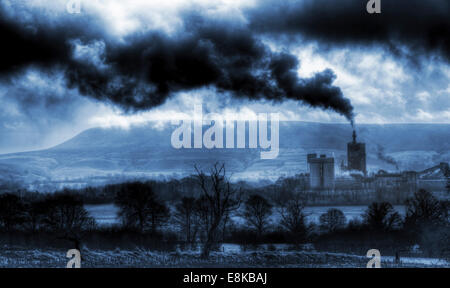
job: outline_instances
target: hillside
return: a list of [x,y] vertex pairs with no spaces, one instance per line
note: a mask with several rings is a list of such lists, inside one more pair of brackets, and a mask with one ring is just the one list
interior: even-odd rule
[[[194,173],[194,163],[204,168],[217,161],[225,162],[234,179],[261,180],[274,180],[283,175],[293,175],[307,171],[306,154],[312,152],[319,153],[334,154],[337,165],[346,158],[346,144],[351,138],[351,127],[347,124],[331,124],[296,122],[281,122],[280,127],[280,152],[278,158],[271,160],[260,160],[259,149],[174,149],[170,144],[171,134],[175,127],[170,125],[162,129],[154,129],[149,126],[135,127],[126,130],[115,128],[105,129],[97,128],[87,130],[61,144],[47,150],[0,155],[0,180],[3,188],[12,183],[19,183],[30,188],[49,189],[56,185],[82,185],[100,182],[117,182],[124,179],[146,177],[159,177],[163,175],[170,177],[178,177]],[[396,170],[392,160],[396,161],[400,170],[422,170],[433,166],[440,162],[450,162],[450,125],[406,124],[391,124],[387,125],[357,125],[358,140],[366,143],[368,155],[367,160],[369,171],[375,171],[379,169]]]

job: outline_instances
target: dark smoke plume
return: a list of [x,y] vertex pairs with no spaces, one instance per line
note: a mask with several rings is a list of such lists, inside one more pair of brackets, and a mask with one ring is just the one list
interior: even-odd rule
[[443,56],[446,60],[450,62],[450,0],[407,0],[381,1],[381,14],[367,14],[366,9],[367,0],[341,0],[337,1],[323,0],[301,0],[296,2],[272,1],[266,1],[264,5],[248,11],[252,29],[265,33],[276,35],[300,35],[305,38],[330,46],[343,45],[379,45],[395,53],[402,54],[406,48],[411,60],[418,56],[431,55]]
[[377,154],[376,154],[378,159],[383,161],[394,166],[395,166],[396,170],[399,170],[399,164],[393,157],[386,155],[384,151],[384,147],[380,145],[377,145]]
[[[0,32],[4,40],[1,49],[0,75],[7,77],[28,67],[38,67],[44,69],[62,69],[65,73],[68,87],[78,89],[81,94],[105,101],[109,101],[131,110],[147,109],[161,104],[174,93],[205,87],[214,87],[220,92],[231,92],[234,96],[257,100],[266,99],[273,101],[296,100],[313,107],[334,110],[353,122],[354,112],[349,99],[345,98],[340,88],[333,85],[336,75],[329,69],[308,78],[299,78],[297,74],[299,63],[296,57],[288,53],[273,53],[248,27],[238,27],[194,17],[186,17],[186,30],[170,36],[154,31],[136,34],[126,37],[123,42],[117,42],[106,37],[100,32],[82,23],[68,27],[61,25],[47,25],[40,23],[24,26],[2,16],[0,23]],[[106,69],[74,57],[74,40],[88,45],[96,41],[101,41],[106,44],[101,58]]]

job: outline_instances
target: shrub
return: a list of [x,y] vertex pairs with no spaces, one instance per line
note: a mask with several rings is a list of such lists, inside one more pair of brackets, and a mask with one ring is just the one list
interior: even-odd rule
[[321,229],[327,232],[334,232],[337,230],[343,229],[345,226],[346,222],[346,218],[344,214],[341,210],[333,208],[331,209],[330,209],[325,213],[320,216],[320,225]]
[[387,202],[383,202],[379,203],[374,201],[368,208],[363,215],[364,223],[366,225],[371,229],[376,230],[384,230],[389,231],[400,228],[402,221],[401,217],[398,212],[396,212],[391,204]]

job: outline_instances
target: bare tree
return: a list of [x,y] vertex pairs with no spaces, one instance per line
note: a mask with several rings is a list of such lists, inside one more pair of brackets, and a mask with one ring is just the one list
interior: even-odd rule
[[218,236],[219,228],[229,213],[239,208],[240,202],[240,193],[236,190],[232,188],[228,178],[226,176],[225,165],[216,163],[211,169],[209,175],[206,174],[196,166],[197,177],[204,201],[209,210],[209,222],[206,234],[206,238],[203,246],[202,255],[203,258],[208,258],[213,245],[217,242]]
[[308,232],[308,228],[306,222],[306,216],[304,212],[305,203],[303,193],[291,193],[289,199],[278,202],[280,217],[281,215],[280,225],[292,234],[293,239],[297,244],[302,241],[307,237]]
[[26,225],[28,230],[32,232],[35,232],[45,228],[45,225],[44,220],[46,216],[47,210],[48,212],[47,201],[45,200],[40,199],[38,200],[32,201],[26,204]]
[[205,196],[200,196],[195,202],[194,208],[194,212],[199,221],[199,226],[201,234],[199,239],[203,242],[207,241],[206,240],[208,231],[210,226],[211,220],[211,209],[208,200]]
[[407,200],[407,212],[405,222],[405,227],[411,232],[413,237],[417,240],[424,252],[433,257],[441,257],[446,259],[450,259],[450,217],[449,219],[450,202],[445,200],[439,200],[428,191],[421,189],[415,193],[413,197]]
[[42,205],[45,209],[44,216],[42,220],[42,226],[52,232],[56,232],[58,236],[57,239],[64,239],[70,241],[74,244],[74,248],[81,251],[81,242],[86,232],[94,228],[95,228],[95,220],[91,217],[89,215],[87,211],[84,207],[83,201],[80,198],[65,192],[48,196]]
[[24,221],[24,215],[23,211],[24,209],[24,205],[21,199],[17,195],[7,193],[0,195],[0,226],[7,231],[14,229],[19,225],[21,225]]
[[387,202],[373,202],[368,208],[362,216],[366,225],[371,228],[377,230],[388,230],[386,231],[392,230],[396,228],[399,228],[402,222],[402,219],[398,212],[396,212],[392,205]]
[[251,195],[245,203],[245,207],[244,216],[249,226],[253,227],[257,231],[258,237],[261,237],[264,231],[267,227],[269,223],[269,218],[272,213],[272,205],[263,197],[259,195]]
[[115,201],[119,208],[119,215],[126,226],[136,228],[143,232],[150,229],[151,233],[155,233],[158,227],[165,223],[169,217],[169,210],[165,204],[159,201],[151,186],[140,182],[131,182],[133,183],[128,183],[122,186],[121,190],[117,193]]
[[322,214],[320,217],[320,225],[322,229],[328,232],[334,232],[337,230],[344,228],[344,227],[346,223],[346,218],[344,214],[341,210],[334,208],[330,208],[327,212]]
[[182,232],[186,235],[185,239],[187,243],[191,243],[195,241],[197,234],[199,223],[198,216],[195,212],[196,206],[196,199],[192,197],[183,197],[179,203],[175,207],[175,212],[174,217],[176,222],[180,227]]
[[406,209],[407,207],[406,217],[405,221],[407,226],[425,226],[433,224],[439,224],[448,222],[448,208],[444,201],[440,201],[435,197],[430,193],[431,192],[421,189],[415,193],[414,196],[406,201]]

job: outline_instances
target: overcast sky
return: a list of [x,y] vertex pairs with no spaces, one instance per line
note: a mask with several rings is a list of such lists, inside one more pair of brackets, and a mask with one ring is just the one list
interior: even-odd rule
[[258,112],[280,112],[282,120],[296,120],[321,122],[390,123],[450,123],[450,3],[446,0],[410,0],[382,1],[382,15],[369,15],[365,10],[366,0],[349,0],[283,1],[233,1],[156,1],[140,0],[124,1],[102,0],[81,1],[81,14],[69,14],[66,8],[67,1],[44,0],[6,1],[0,3],[0,33],[2,38],[0,75],[0,153],[5,153],[50,147],[72,137],[87,128],[118,126],[125,128],[153,120],[179,119],[191,114],[194,101],[202,101],[205,110],[224,114],[229,118],[245,118]]

